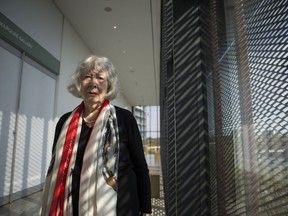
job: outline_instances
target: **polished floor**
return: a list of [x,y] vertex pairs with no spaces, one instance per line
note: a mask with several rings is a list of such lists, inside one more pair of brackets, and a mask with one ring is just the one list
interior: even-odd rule
[[[151,179],[152,198],[151,203],[152,201],[152,212],[151,216],[165,216],[165,210],[164,199],[163,188],[162,173],[160,159],[160,154],[146,154],[145,156],[149,167],[149,171]],[[38,215],[40,203],[41,203],[41,199],[42,191],[37,192],[31,195],[15,201],[9,204],[3,205],[5,206],[0,206],[0,216],[34,216]]]
[[[10,204],[5,205],[0,207],[0,216],[33,216],[38,215],[39,207],[41,200],[41,191],[31,195],[15,201]],[[160,177],[160,189],[159,198],[152,198],[152,216],[165,216],[165,211],[163,193],[163,185],[161,175]]]

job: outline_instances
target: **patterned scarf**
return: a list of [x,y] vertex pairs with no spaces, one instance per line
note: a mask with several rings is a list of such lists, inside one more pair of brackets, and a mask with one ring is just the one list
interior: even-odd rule
[[[101,107],[87,143],[84,155],[80,181],[79,198],[79,215],[96,216],[116,216],[117,194],[117,189],[119,141],[117,121],[115,107],[106,100]],[[80,134],[83,122],[82,117],[82,113],[85,105],[82,103],[73,111],[64,124],[57,142],[47,174],[44,187],[42,203],[40,215],[59,216],[73,215],[72,198],[71,194],[72,188],[72,173],[75,163],[79,141]]]

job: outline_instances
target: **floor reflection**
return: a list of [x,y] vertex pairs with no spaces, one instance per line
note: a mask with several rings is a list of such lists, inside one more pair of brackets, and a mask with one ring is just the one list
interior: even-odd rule
[[[41,191],[31,195],[13,202],[13,203],[2,206],[0,206],[0,216],[34,216],[38,215],[39,207],[41,200],[41,196],[42,192]],[[160,156],[154,155],[146,155],[147,162],[149,167],[149,170],[151,174],[158,174],[160,178],[159,179],[160,192],[158,198],[152,198],[152,216],[165,216],[165,209],[163,189],[163,184],[161,171],[160,160]]]

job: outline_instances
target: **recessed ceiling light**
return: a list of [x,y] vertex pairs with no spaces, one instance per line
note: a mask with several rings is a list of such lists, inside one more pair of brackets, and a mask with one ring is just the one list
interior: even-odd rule
[[130,72],[133,73],[135,72],[132,66],[130,66],[129,69]]
[[112,8],[110,7],[106,7],[103,9],[107,12],[111,12],[112,10]]
[[117,26],[113,26],[113,29],[117,29]]

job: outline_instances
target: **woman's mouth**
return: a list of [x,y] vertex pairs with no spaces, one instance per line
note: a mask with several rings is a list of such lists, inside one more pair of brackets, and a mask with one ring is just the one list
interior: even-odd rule
[[97,94],[97,92],[93,91],[88,92],[88,95],[91,96],[96,96]]

